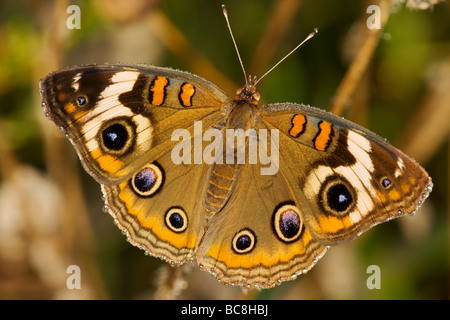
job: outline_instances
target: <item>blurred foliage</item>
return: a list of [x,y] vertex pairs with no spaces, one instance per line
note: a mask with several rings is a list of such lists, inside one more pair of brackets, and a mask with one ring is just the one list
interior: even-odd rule
[[[231,96],[244,80],[220,7],[221,2],[226,4],[238,46],[248,73],[260,76],[301,41],[317,26],[319,33],[272,72],[259,85],[263,102],[301,102],[328,110],[339,86],[361,43],[360,32],[367,16],[366,9],[371,3],[364,1],[259,0],[231,1],[190,0],[130,1],[113,0],[45,1],[7,0],[0,3],[0,299],[100,298],[131,299],[163,297],[164,279],[176,276],[180,298],[234,299],[245,298],[268,299],[448,299],[450,282],[449,241],[449,116],[450,60],[450,7],[447,1],[425,9],[411,8],[411,3],[424,4],[428,1],[397,1],[368,66],[343,114],[388,139],[420,162],[433,177],[434,189],[426,203],[416,215],[378,226],[351,243],[333,247],[308,274],[269,290],[255,291],[223,286],[194,265],[175,271],[158,259],[147,256],[127,242],[108,214],[104,213],[99,186],[84,172],[70,144],[52,123],[46,119],[40,107],[38,80],[50,72],[66,66],[106,62],[145,63],[187,70],[214,82]],[[68,290],[66,269],[69,264],[80,265],[82,272],[82,290]],[[381,266],[382,286],[380,290],[367,290],[367,267],[372,264]],[[81,29],[68,30],[66,8],[72,3],[81,7]],[[426,143],[413,144],[423,137]]]

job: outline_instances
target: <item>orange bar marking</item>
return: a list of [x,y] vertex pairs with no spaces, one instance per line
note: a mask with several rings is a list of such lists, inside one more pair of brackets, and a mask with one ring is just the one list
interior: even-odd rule
[[185,83],[181,85],[179,97],[180,101],[180,102],[184,107],[188,107],[192,106],[192,98],[195,93],[195,88],[192,84],[186,83]]
[[150,99],[149,99],[152,104],[158,106],[162,105],[164,101],[166,96],[166,92],[165,90],[169,82],[167,78],[161,76],[157,76],[154,80],[151,85],[150,90]]
[[289,133],[291,136],[296,138],[300,136],[304,131],[306,126],[306,121],[307,123],[306,117],[300,114],[298,114],[294,116],[291,121],[292,125],[291,129],[290,129]]
[[317,150],[322,151],[326,151],[326,150],[329,146],[333,133],[332,124],[326,121],[321,121],[319,124],[319,131],[313,141],[314,141],[314,145]]

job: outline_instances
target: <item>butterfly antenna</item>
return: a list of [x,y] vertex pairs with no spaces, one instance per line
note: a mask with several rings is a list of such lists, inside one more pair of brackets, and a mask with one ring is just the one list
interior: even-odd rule
[[246,84],[248,84],[247,76],[246,73],[237,45],[231,28],[228,16],[227,10],[225,5],[223,3],[222,8],[224,17],[225,17],[228,28],[237,53],[238,58],[242,68],[245,79]]
[[290,52],[286,55],[277,63],[262,76],[256,81],[254,85],[255,85],[260,81],[268,74],[274,69],[282,62],[294,52],[307,41],[317,34],[318,33],[318,29],[316,28],[314,28],[314,30],[298,45]]

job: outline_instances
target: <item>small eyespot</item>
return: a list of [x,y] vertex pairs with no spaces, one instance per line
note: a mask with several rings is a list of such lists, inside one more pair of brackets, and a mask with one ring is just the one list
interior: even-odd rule
[[76,99],[79,106],[83,106],[87,104],[87,98],[84,96],[78,96]]
[[120,150],[125,146],[127,141],[129,137],[128,132],[125,127],[121,124],[116,123],[105,129],[102,133],[103,140],[104,144],[108,149],[115,150]]
[[186,230],[188,226],[188,220],[187,216],[185,212],[182,208],[178,207],[173,207],[167,211],[165,215],[165,222],[168,228],[172,230],[172,231],[176,233],[180,233]]
[[131,178],[131,186],[133,191],[139,196],[144,197],[148,197],[154,195],[162,186],[164,180],[164,176],[163,172],[157,164],[153,163],[146,166],[142,169],[135,175]]
[[241,230],[235,234],[232,240],[232,248],[235,253],[239,254],[243,254],[251,252],[254,248],[256,244],[256,237],[254,233],[249,229],[243,229]]
[[383,188],[388,189],[391,187],[392,187],[392,182],[389,178],[385,177],[381,179],[380,184],[381,184]]

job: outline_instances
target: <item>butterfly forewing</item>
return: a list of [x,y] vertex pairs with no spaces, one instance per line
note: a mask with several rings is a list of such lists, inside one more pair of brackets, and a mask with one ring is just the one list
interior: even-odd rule
[[46,115],[64,130],[74,146],[87,171],[101,184],[113,184],[129,177],[139,168],[158,155],[171,149],[177,143],[170,138],[176,128],[184,128],[193,132],[193,118],[203,122],[203,131],[223,120],[222,110],[229,102],[228,97],[214,85],[186,72],[156,67],[106,65],[71,68],[51,73],[39,83]]
[[431,190],[432,185],[430,177],[416,162],[388,143],[368,130],[341,118],[309,106],[290,104],[276,104],[262,107],[262,120],[268,127],[280,129],[280,168],[293,190],[298,204],[311,233],[323,244],[330,245],[352,239],[372,226],[404,214],[412,214],[426,198]]

